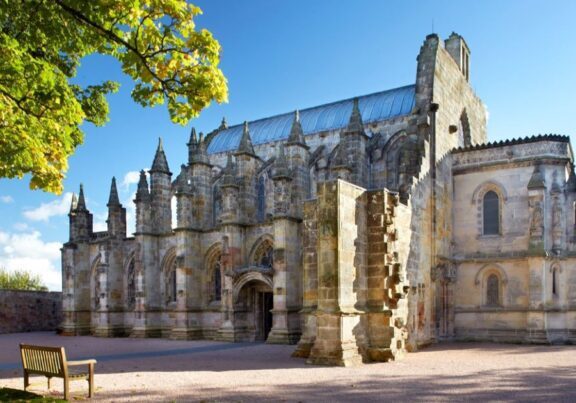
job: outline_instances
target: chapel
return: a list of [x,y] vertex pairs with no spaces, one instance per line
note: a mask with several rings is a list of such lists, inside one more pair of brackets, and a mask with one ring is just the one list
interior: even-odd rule
[[[294,354],[312,364],[343,365],[398,359],[406,352],[442,340],[480,340],[529,343],[576,343],[576,179],[569,136],[542,135],[489,143],[486,131],[486,107],[470,86],[470,51],[463,37],[453,32],[445,41],[435,34],[427,36],[418,52],[414,82],[404,86],[234,125],[223,120],[219,127],[205,135],[192,128],[188,144],[188,162],[170,168],[160,140],[149,172],[141,171],[136,196],[136,233],[127,235],[126,210],[120,203],[114,178],[111,184],[106,231],[95,233],[82,186],[70,209],[70,239],[62,247],[63,297],[63,334],[76,335],[156,337],[295,344]],[[171,221],[175,204],[176,222]]]

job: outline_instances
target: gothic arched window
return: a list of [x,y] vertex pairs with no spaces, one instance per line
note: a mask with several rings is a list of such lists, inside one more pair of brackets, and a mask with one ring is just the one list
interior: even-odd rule
[[215,260],[213,267],[212,278],[212,285],[213,301],[221,301],[221,290],[222,286],[221,271],[221,255],[219,255]]
[[558,296],[559,290],[558,277],[558,268],[556,267],[555,266],[552,270],[552,293],[554,297]]
[[266,180],[263,174],[259,178],[257,186],[257,221],[262,223],[265,219],[266,213],[266,196],[265,192]]
[[136,281],[135,266],[135,262],[132,258],[128,266],[127,275],[127,282],[126,303],[127,307],[131,310],[135,308],[136,294]]
[[486,304],[489,306],[500,306],[500,282],[498,276],[494,274],[490,274],[487,279],[486,286]]
[[258,247],[254,253],[253,258],[253,265],[269,268],[273,268],[273,246],[271,242],[265,239]]
[[176,259],[174,258],[170,263],[168,270],[166,274],[166,282],[165,286],[166,303],[176,302],[177,294],[176,271]]
[[488,191],[484,196],[483,201],[483,235],[496,235],[500,233],[500,221],[499,202],[499,198],[496,192],[492,191]]

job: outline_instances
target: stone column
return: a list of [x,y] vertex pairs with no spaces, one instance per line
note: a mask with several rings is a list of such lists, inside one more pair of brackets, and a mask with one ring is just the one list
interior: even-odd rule
[[354,306],[357,301],[355,286],[355,248],[354,241],[361,236],[361,231],[366,230],[356,225],[356,199],[364,193],[363,189],[340,180],[321,183],[318,187],[318,306],[317,315],[317,334],[307,362],[313,364],[348,366],[361,363],[362,359],[360,355],[355,333],[360,327],[360,316]]
[[303,307],[301,311],[303,331],[297,347],[292,356],[306,358],[309,356],[316,337],[316,312],[318,301],[318,256],[317,252],[318,238],[317,213],[317,205],[316,200],[304,201],[304,215],[302,239],[303,251]]
[[528,184],[528,205],[531,216],[530,225],[530,235],[528,249],[529,258],[527,260],[529,280],[529,297],[527,319],[527,341],[537,343],[546,343],[547,339],[545,329],[545,315],[543,311],[545,298],[545,290],[543,286],[546,279],[546,263],[545,259],[548,242],[547,229],[550,227],[546,219],[546,211],[548,210],[545,177],[541,166],[536,164],[533,173]]
[[161,337],[161,305],[160,272],[159,261],[157,256],[158,250],[158,238],[153,236],[138,234],[136,236],[137,247],[135,255],[136,283],[136,302],[134,326],[131,335],[133,337]]
[[177,229],[177,259],[176,272],[177,294],[176,319],[176,326],[171,333],[170,338],[174,339],[187,340],[198,339],[202,338],[202,331],[200,314],[201,308],[202,295],[201,287],[202,281],[201,277],[202,255],[200,248],[200,243],[199,234],[195,232],[183,229]]
[[108,273],[109,265],[107,259],[107,251],[101,247],[100,252],[100,262],[97,267],[97,280],[99,283],[99,295],[97,296],[99,303],[96,308],[97,316],[97,322],[94,328],[94,336],[107,337],[112,336],[109,324],[108,305],[109,304],[108,297]]
[[267,343],[278,344],[293,344],[297,342],[301,333],[300,319],[299,317],[301,289],[301,257],[299,248],[294,245],[300,245],[299,224],[296,219],[285,217],[274,217],[274,265],[273,290],[274,294],[273,325],[267,339]]
[[238,327],[235,322],[234,313],[234,297],[233,293],[234,279],[233,269],[240,266],[244,260],[243,249],[243,244],[244,232],[241,225],[228,224],[222,226],[223,239],[222,242],[223,247],[221,260],[222,272],[222,324],[217,333],[216,340],[234,342],[245,340],[247,329]]

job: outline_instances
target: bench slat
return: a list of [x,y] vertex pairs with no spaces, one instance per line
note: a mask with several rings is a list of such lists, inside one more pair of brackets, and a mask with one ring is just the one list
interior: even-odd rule
[[48,385],[50,388],[50,378],[55,377],[59,377],[64,379],[64,395],[66,400],[70,399],[69,380],[74,380],[83,379],[88,380],[89,386],[89,397],[92,397],[94,392],[94,367],[96,360],[91,359],[82,361],[70,362],[70,365],[88,365],[89,373],[68,373],[66,355],[63,347],[58,347],[36,346],[20,344],[20,349],[24,374],[24,390],[29,386],[29,375],[45,375],[48,379]]

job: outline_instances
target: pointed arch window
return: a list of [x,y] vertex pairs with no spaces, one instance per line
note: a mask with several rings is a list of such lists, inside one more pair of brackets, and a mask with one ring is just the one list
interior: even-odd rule
[[497,193],[491,190],[487,192],[484,196],[483,201],[483,235],[498,235],[500,232],[500,202],[499,197]]
[[490,274],[487,279],[486,286],[486,304],[493,307],[496,306],[500,306],[500,281],[497,275],[493,274]]
[[252,260],[254,265],[267,268],[273,268],[273,243],[269,240],[265,240],[258,245],[254,252]]
[[214,262],[213,266],[212,279],[212,301],[221,301],[222,284],[221,273],[221,255],[218,255]]
[[136,294],[136,281],[135,266],[135,262],[132,258],[128,266],[127,275],[127,282],[126,303],[127,307],[131,310],[135,308]]
[[176,302],[177,298],[177,293],[176,270],[176,260],[177,259],[173,258],[166,274],[165,295],[166,293],[166,303],[171,303]]
[[552,294],[554,297],[558,297],[559,293],[559,271],[557,267],[552,268]]

